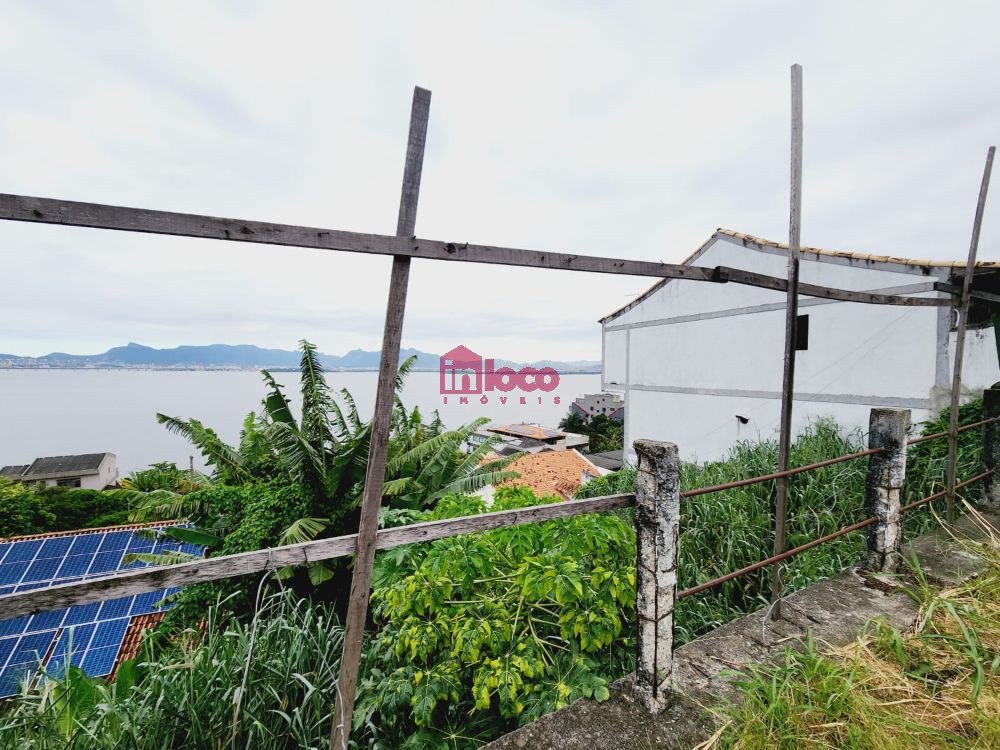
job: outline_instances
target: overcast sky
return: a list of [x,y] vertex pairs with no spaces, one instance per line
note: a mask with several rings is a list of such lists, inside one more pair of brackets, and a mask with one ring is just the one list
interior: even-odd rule
[[[5,192],[391,234],[395,227],[412,87],[417,84],[434,91],[416,233],[429,238],[664,261],[680,261],[720,226],[779,240],[787,240],[789,65],[802,63],[805,83],[804,245],[932,258],[965,257],[986,148],[1000,139],[1000,3],[750,2],[561,3],[13,2],[0,0],[0,191]],[[131,340],[154,346],[242,342],[291,349],[304,336],[329,353],[379,348],[390,260],[327,252],[0,222],[0,352],[33,355],[56,351],[90,354]],[[403,345],[440,353],[461,342],[484,355],[518,360],[600,358],[600,317],[648,287],[647,279],[427,262],[413,264]],[[984,226],[980,257],[1000,260],[1000,185],[996,185]]]

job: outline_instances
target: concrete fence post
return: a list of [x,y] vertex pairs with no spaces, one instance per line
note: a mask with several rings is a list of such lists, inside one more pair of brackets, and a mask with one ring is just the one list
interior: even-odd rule
[[[985,510],[1000,511],[1000,421],[988,422],[983,427],[982,461],[985,470],[990,470],[994,472],[986,477],[983,484],[982,504]],[[995,419],[1000,417],[1000,383],[996,383],[990,388],[983,390],[983,419]]]
[[910,426],[911,412],[905,409],[878,408],[871,409],[868,448],[883,448],[882,452],[870,455],[866,481],[865,510],[867,517],[875,516],[879,520],[868,529],[867,552],[863,567],[867,572],[894,573],[899,567],[899,552],[902,535],[900,504],[906,466],[906,435]]
[[636,521],[637,543],[636,580],[638,633],[637,650],[636,688],[640,698],[651,713],[657,713],[668,706],[671,681],[673,638],[673,617],[677,577],[677,552],[680,512],[680,469],[677,445],[669,443],[640,440],[633,442],[638,462],[636,484]]

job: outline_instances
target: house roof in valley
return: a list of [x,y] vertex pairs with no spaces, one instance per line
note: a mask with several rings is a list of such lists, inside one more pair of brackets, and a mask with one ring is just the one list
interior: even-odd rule
[[564,437],[568,434],[559,430],[544,428],[536,424],[519,423],[521,424],[500,425],[490,426],[484,429],[494,433],[510,435],[520,438],[528,438],[536,440],[550,440]]
[[[964,269],[968,262],[961,260],[944,260],[940,261],[849,251],[826,249],[804,246],[800,249],[802,254],[815,256],[814,260],[834,259],[836,258],[875,263],[887,263],[924,269],[941,268]],[[738,240],[745,248],[768,248],[788,250],[787,244],[724,228],[718,228],[705,242],[683,260],[679,265],[690,265],[696,260],[718,239]],[[633,300],[604,316],[599,322],[605,322],[615,318],[642,302],[672,279],[660,279]],[[980,261],[975,264],[978,270],[1000,269],[1000,261]]]
[[596,478],[601,475],[600,470],[584,456],[574,449],[562,451],[545,451],[525,455],[516,459],[507,466],[505,470],[519,473],[521,477],[503,482],[500,486],[524,486],[530,488],[539,498],[555,495],[567,499],[582,485],[584,472]]
[[64,475],[80,476],[85,475],[97,474],[105,458],[114,454],[103,453],[57,456],[37,458],[28,467],[23,474],[22,479],[29,480]]
[[0,468],[0,477],[20,478],[27,469],[29,465],[10,465]]

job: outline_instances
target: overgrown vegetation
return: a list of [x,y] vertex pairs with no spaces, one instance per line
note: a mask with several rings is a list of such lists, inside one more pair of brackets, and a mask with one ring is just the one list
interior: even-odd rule
[[572,408],[559,424],[560,428],[570,432],[587,435],[590,439],[587,452],[594,453],[623,450],[624,444],[624,423],[611,419],[605,414],[597,414],[589,417]]
[[[377,556],[372,611],[354,735],[360,746],[373,748],[471,748],[580,696],[604,697],[609,682],[633,669],[635,540],[631,513],[621,510],[395,548]],[[339,630],[331,624],[331,609],[345,597],[333,570],[320,564],[281,579],[290,592],[254,619],[255,591],[227,583],[223,607],[216,607],[223,585],[187,586],[158,637],[145,648],[132,686],[114,688],[72,672],[65,680],[47,682],[40,695],[20,697],[0,737],[0,749],[7,747],[259,747],[322,746],[328,733]],[[156,486],[162,477],[143,477],[153,489],[135,517],[182,517],[217,555],[351,531],[363,482],[369,425],[360,419],[349,392],[334,400],[307,344],[303,349],[303,416],[295,419],[280,386],[268,375],[263,413],[248,415],[239,446],[225,446],[210,429],[193,419],[161,419],[193,440],[214,468],[211,483],[183,492]],[[458,449],[473,424],[451,432],[396,403],[382,523],[392,525],[484,512],[483,503],[467,494],[506,475],[501,465],[480,466],[486,448],[467,456]],[[682,589],[764,558],[771,552],[772,484],[761,484],[684,500],[679,568]],[[822,468],[791,480],[788,545],[795,546],[862,518],[865,459]],[[767,603],[771,574],[762,570],[678,603],[674,632],[681,643]],[[684,489],[769,473],[776,463],[775,444],[739,443],[722,462],[681,468]],[[794,557],[785,578],[793,589],[834,574],[860,560],[864,542],[860,532]],[[862,448],[862,435],[842,435],[835,424],[820,421],[795,440],[792,465],[812,463]],[[945,441],[932,441],[910,449],[907,500],[940,489]],[[635,470],[626,469],[586,485],[582,496],[633,491]],[[978,430],[962,436],[959,477],[974,474],[980,461]],[[498,489],[494,509],[521,507],[543,502],[524,489]],[[310,636],[290,642],[305,615],[322,617],[329,641]],[[919,533],[933,522],[928,509],[907,514],[907,533]],[[252,623],[276,645],[248,651]],[[285,672],[271,662],[284,649],[296,649]],[[213,614],[204,635],[192,627],[208,610]],[[963,407],[962,422],[978,418],[979,406]],[[251,671],[243,690],[243,673],[249,657]],[[941,430],[947,414],[925,431]],[[82,705],[67,715],[57,705]]]
[[[631,671],[634,641],[631,625],[635,604],[634,528],[617,515],[587,515],[396,548],[379,556],[372,599],[377,633],[367,650],[367,677],[361,686],[359,716],[380,748],[472,747],[582,697],[607,698],[609,678]],[[445,498],[426,520],[486,512],[480,498]],[[493,509],[502,510],[537,505],[541,501],[525,488],[498,488]]]
[[135,498],[131,492],[119,490],[104,491],[24,484],[0,478],[0,538],[21,535],[53,532],[126,523],[130,512],[130,502]]
[[820,653],[812,643],[804,652],[789,650],[782,664],[752,667],[736,681],[744,696],[740,706],[729,709],[729,722],[720,738],[709,746],[724,750],[797,750],[801,748],[844,748],[850,750],[920,750],[938,748],[1000,748],[1000,551],[995,547],[984,553],[990,562],[986,573],[962,586],[942,591],[917,586],[913,592],[923,603],[915,629],[905,632],[876,621],[868,634],[852,645],[830,653]]
[[[680,589],[687,589],[770,556],[773,551],[772,519],[774,483],[769,482],[683,499],[678,571]],[[794,476],[789,483],[787,547],[798,546],[862,519],[867,462],[863,459],[829,466]],[[682,643],[769,603],[772,571],[765,568],[676,603],[675,636]],[[682,490],[726,483],[773,472],[777,458],[776,441],[738,442],[722,460],[701,465],[682,464]],[[833,575],[862,559],[865,538],[863,530],[820,545],[789,560],[784,578],[789,591]],[[834,422],[819,420],[792,443],[790,466],[802,466],[867,448],[862,434],[844,435]],[[909,448],[904,502],[920,499],[943,488],[947,443],[942,439],[920,443]],[[632,491],[636,469],[628,468],[587,484],[577,494],[578,498]],[[972,430],[960,434],[958,476],[962,478],[978,473],[981,459],[980,431]],[[908,512],[904,519],[906,535],[919,535],[936,524],[930,506]],[[981,418],[981,400],[961,407],[962,424]],[[922,426],[922,434],[931,434],[948,428],[948,413]]]
[[12,701],[0,721],[0,747],[4,750],[139,750],[173,750],[177,748],[280,750],[288,748],[325,748],[329,738],[343,632],[328,607],[302,600],[286,592],[268,595],[258,615],[246,623],[223,616],[228,607],[209,606],[204,629],[188,629],[172,639],[149,639],[137,659],[122,664],[113,683],[90,677],[73,667],[63,679],[46,680],[38,692],[23,694]]

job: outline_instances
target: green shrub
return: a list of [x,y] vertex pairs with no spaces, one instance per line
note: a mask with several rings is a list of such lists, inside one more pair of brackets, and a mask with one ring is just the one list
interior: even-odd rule
[[19,695],[0,718],[0,750],[140,750],[214,750],[232,747],[260,750],[326,747],[328,743],[343,632],[328,608],[283,593],[267,596],[259,616],[243,622],[226,618],[217,603],[202,612],[207,621],[204,632],[193,628],[172,641],[148,640],[138,658],[121,666],[115,684],[72,670],[65,680],[45,680],[40,691]]

